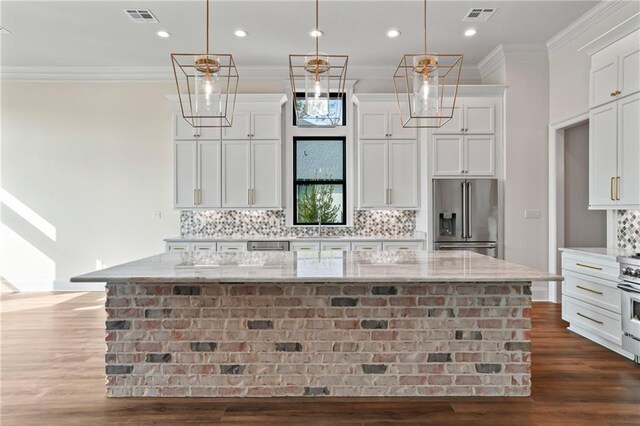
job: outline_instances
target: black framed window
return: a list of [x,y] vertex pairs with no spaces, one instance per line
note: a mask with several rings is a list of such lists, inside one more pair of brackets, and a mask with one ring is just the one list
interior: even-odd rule
[[[295,106],[293,106],[293,125],[303,127],[325,127],[346,126],[346,93],[339,97],[338,93],[331,93],[329,100],[329,104],[330,116],[336,116],[340,118],[335,123],[330,120],[310,114],[307,116],[301,116],[299,122]],[[305,93],[301,92],[296,92],[296,99],[300,112],[304,111],[304,107],[306,102],[305,97]]]
[[294,153],[294,171],[293,175],[294,183],[294,200],[293,204],[294,214],[294,225],[317,225],[319,217],[323,225],[346,225],[346,137],[294,137],[293,141]]

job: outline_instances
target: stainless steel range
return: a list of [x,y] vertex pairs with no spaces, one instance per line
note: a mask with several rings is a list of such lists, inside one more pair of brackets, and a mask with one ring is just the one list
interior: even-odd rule
[[617,260],[620,266],[620,283],[617,285],[621,292],[622,347],[628,351],[635,355],[635,362],[640,364],[640,252],[634,255],[628,256],[618,256]]

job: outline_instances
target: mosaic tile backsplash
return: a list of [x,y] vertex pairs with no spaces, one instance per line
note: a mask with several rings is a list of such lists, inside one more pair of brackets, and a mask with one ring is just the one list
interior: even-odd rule
[[618,247],[626,249],[633,249],[640,251],[640,210],[622,210],[618,212]]
[[[277,210],[263,210],[257,211],[247,210],[212,211],[190,210],[183,210],[180,217],[181,226],[180,230],[181,236],[187,238],[214,237],[313,237],[316,233],[316,226],[302,227],[291,227],[286,225],[285,212]],[[416,212],[405,210],[354,210],[353,226],[347,227],[341,227],[323,226],[322,230],[323,236],[335,237],[346,236],[371,236],[394,237],[411,236],[415,233],[416,221]]]

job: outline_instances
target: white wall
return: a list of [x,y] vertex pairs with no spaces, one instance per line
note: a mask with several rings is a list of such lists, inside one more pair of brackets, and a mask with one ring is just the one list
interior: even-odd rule
[[[0,274],[15,287],[24,290],[71,289],[67,281],[72,276],[94,270],[100,261],[109,266],[162,252],[164,248],[162,239],[178,233],[179,215],[172,210],[172,169],[171,106],[166,96],[175,90],[172,84],[90,83],[14,83],[2,82],[2,171],[2,238]],[[153,211],[160,211],[163,219],[153,219]],[[87,284],[77,284],[76,288],[88,288]]]
[[589,210],[589,123],[582,124],[565,130],[564,135],[564,247],[606,247],[606,210]]

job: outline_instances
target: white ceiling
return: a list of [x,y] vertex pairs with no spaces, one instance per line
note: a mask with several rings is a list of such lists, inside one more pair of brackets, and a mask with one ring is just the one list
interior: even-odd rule
[[[171,53],[204,51],[204,1],[175,0],[171,1],[4,1],[0,5],[0,26],[7,28],[12,34],[0,36],[2,67],[169,67]],[[596,1],[448,1],[428,2],[430,51],[465,54],[465,65],[474,65],[499,44],[522,43],[544,43],[596,4]],[[277,1],[263,0],[217,0],[212,3],[212,52],[233,54],[241,76],[243,68],[260,67],[287,68],[287,54],[308,52],[314,49],[313,39],[307,34],[314,26],[314,3],[308,0]],[[395,67],[404,53],[414,53],[421,50],[422,30],[422,1],[322,0],[320,4],[320,26],[326,35],[320,39],[320,49],[325,52],[350,55],[350,66],[364,68],[380,68]],[[122,10],[126,8],[150,8],[160,22],[155,24],[135,24]],[[471,24],[461,20],[471,7],[496,7],[497,11],[489,21]],[[391,28],[400,29],[402,36],[389,40],[384,33]],[[239,28],[249,31],[249,37],[240,39],[233,36],[233,31]],[[464,30],[473,26],[479,31],[474,38],[463,37]],[[171,32],[172,38],[162,39],[154,34],[161,29]]]

